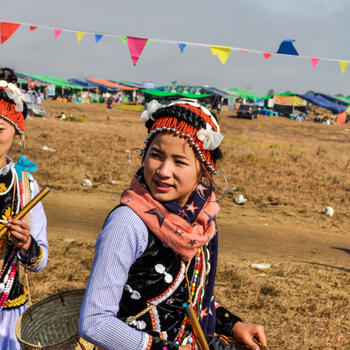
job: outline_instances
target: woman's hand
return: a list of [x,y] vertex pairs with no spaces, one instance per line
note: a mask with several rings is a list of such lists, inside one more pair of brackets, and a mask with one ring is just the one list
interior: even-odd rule
[[259,325],[240,322],[236,322],[233,328],[233,337],[238,341],[245,344],[252,350],[260,349],[258,345],[254,342],[253,338],[256,338],[261,344],[267,345],[266,335],[265,334],[264,327]]
[[31,242],[30,230],[29,227],[24,221],[16,219],[9,217],[7,227],[8,227],[11,238],[14,242],[15,246],[19,247],[22,256],[25,257],[30,246]]

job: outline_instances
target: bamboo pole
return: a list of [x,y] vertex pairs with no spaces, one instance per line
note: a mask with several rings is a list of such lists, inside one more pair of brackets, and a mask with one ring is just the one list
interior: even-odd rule
[[[51,191],[49,187],[47,186],[45,186],[25,207],[20,210],[18,214],[14,216],[14,218],[19,220],[23,218],[36,204],[40,201]],[[0,230],[0,238],[7,232],[8,228],[9,227],[5,226]]]
[[202,329],[201,327],[194,311],[191,303],[186,303],[184,306],[188,315],[196,340],[197,339],[200,350],[209,350],[209,347]]

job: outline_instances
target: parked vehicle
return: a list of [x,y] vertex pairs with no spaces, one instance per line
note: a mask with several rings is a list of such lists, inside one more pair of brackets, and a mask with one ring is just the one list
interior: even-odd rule
[[31,102],[26,102],[28,111],[27,110],[27,115],[31,116],[42,117],[45,115],[45,111],[44,107],[41,106],[33,103]]
[[248,104],[241,104],[237,112],[237,117],[242,118],[247,118],[253,120],[255,117],[257,120],[258,116],[258,107],[254,106],[256,105]]
[[41,99],[37,92],[33,90],[29,90],[24,96],[24,101],[26,102],[28,110],[27,115],[41,117],[45,115],[45,108],[36,103],[34,102],[38,102],[41,103]]

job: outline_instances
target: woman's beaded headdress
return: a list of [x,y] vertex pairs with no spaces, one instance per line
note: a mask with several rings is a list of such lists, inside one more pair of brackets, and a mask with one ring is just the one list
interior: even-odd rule
[[15,127],[17,133],[23,136],[24,130],[24,120],[25,118],[23,114],[23,108],[24,110],[23,101],[23,95],[18,87],[13,83],[9,83],[4,80],[0,80],[0,89],[5,91],[9,99],[10,99],[15,103],[12,103],[1,98],[0,99],[0,117],[8,122]]
[[216,120],[209,110],[199,104],[180,100],[173,103],[165,107],[154,100],[146,105],[146,109],[141,115],[141,120],[145,123],[149,133],[145,141],[145,145],[143,152],[147,149],[149,141],[155,134],[163,132],[173,133],[185,139],[193,149],[197,157],[206,167],[211,175],[216,174],[212,152],[218,149],[223,137],[220,133],[220,128]]

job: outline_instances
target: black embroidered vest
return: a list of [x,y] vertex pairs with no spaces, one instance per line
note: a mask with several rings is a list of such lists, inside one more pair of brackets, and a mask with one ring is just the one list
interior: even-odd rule
[[[187,302],[189,297],[185,275],[186,266],[179,255],[164,245],[149,229],[149,239],[147,247],[141,257],[137,259],[131,267],[119,307],[120,307],[117,317],[131,326],[155,336],[172,341],[174,341],[177,335],[186,314],[182,304]],[[194,266],[194,258],[188,268],[188,275],[192,273]],[[142,312],[145,313],[134,319],[131,318]],[[185,335],[189,335],[189,331]]]

